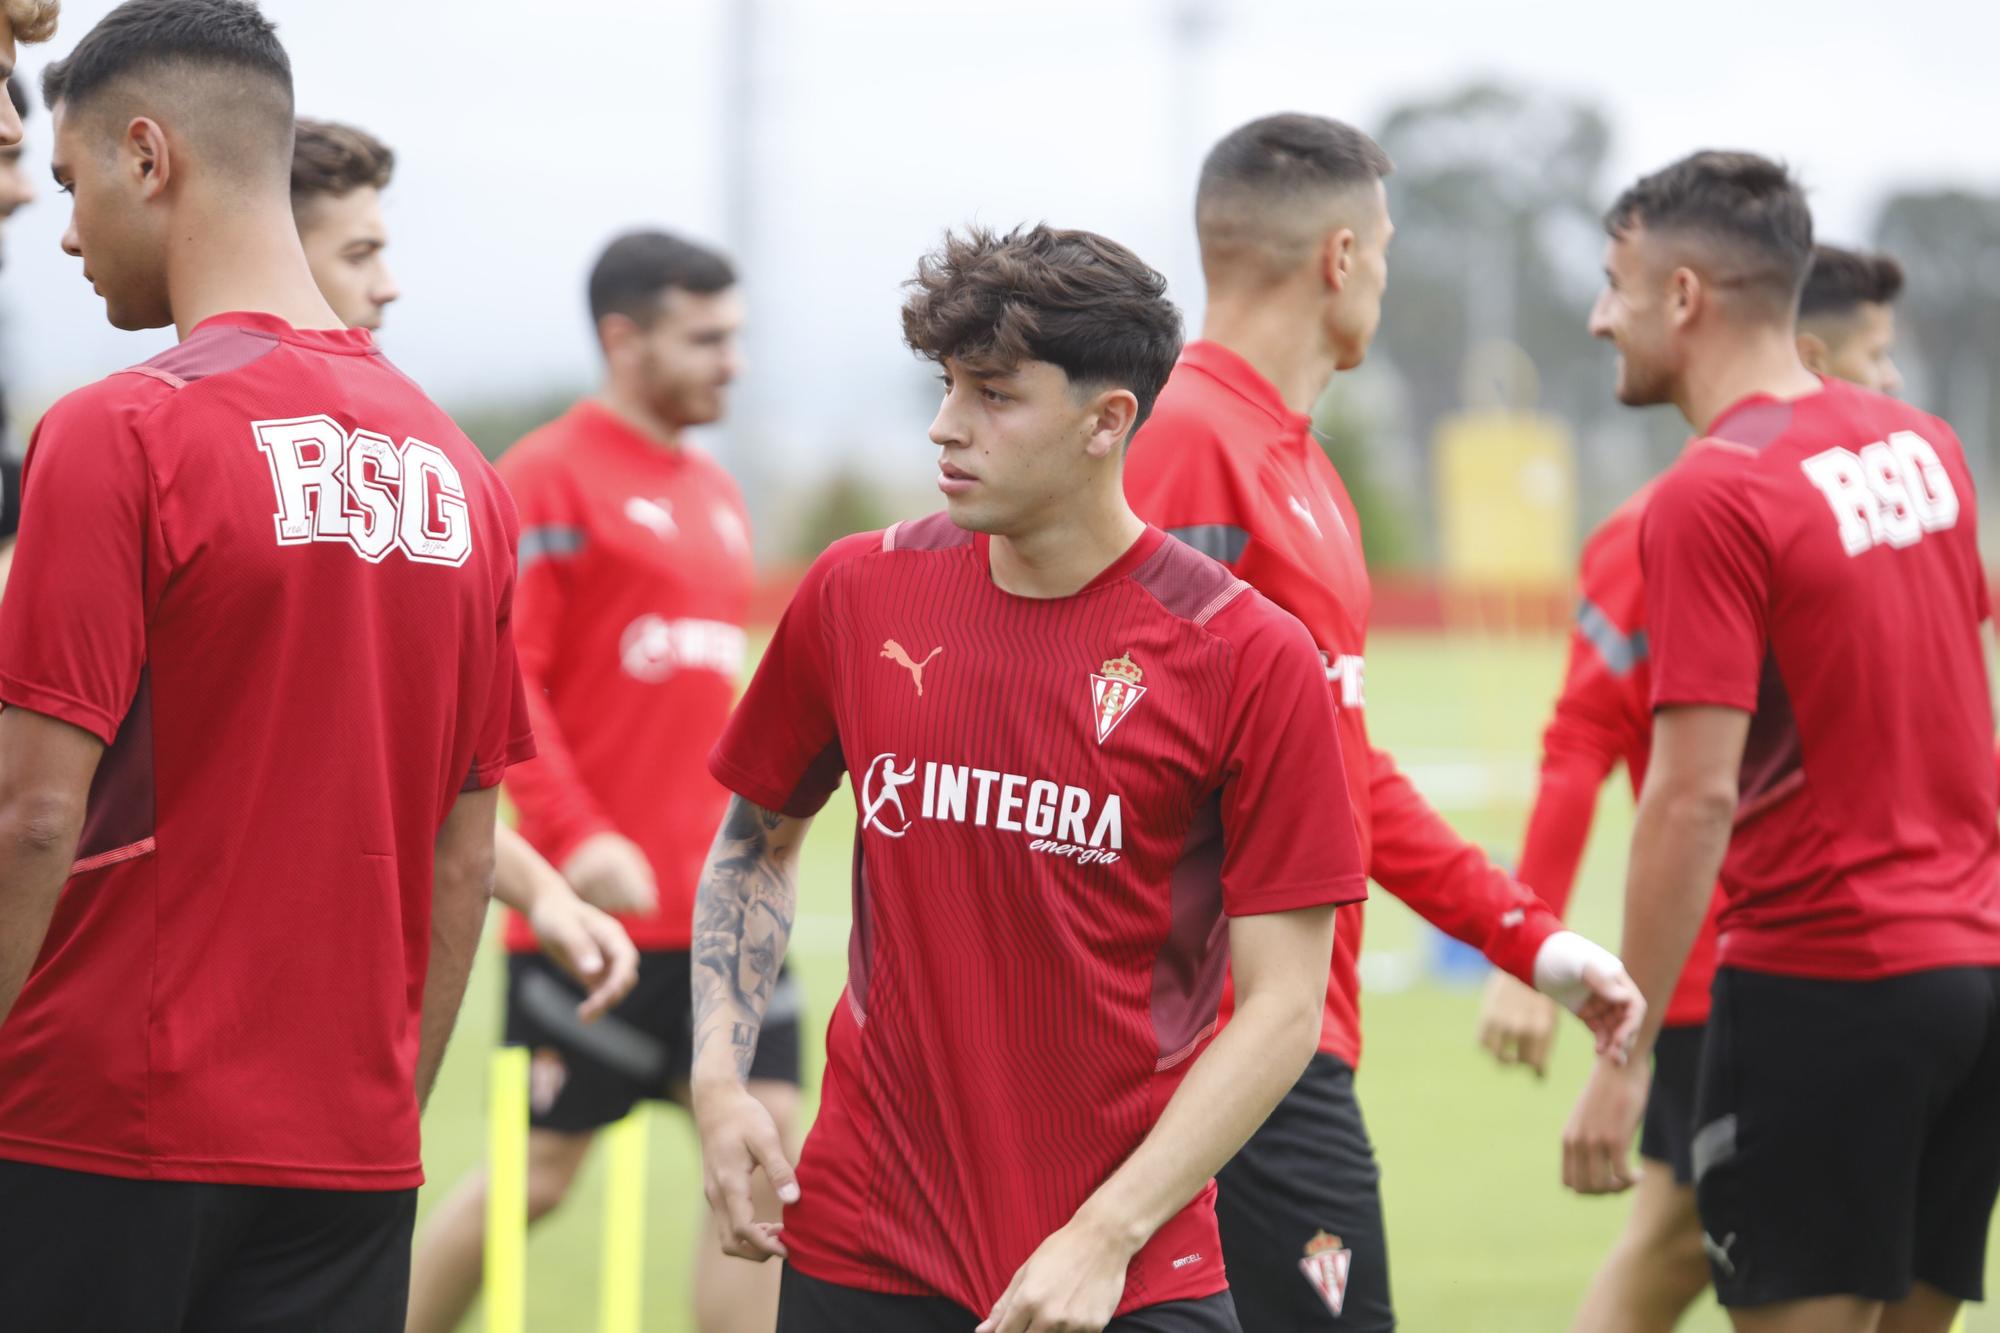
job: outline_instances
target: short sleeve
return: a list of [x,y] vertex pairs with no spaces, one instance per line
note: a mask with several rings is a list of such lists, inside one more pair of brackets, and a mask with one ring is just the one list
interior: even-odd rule
[[508,768],[532,759],[536,753],[526,691],[512,630],[512,605],[513,579],[510,575],[502,591],[493,652],[493,670],[466,791],[479,790],[499,784]]
[[825,643],[825,602],[828,582],[841,566],[867,551],[881,549],[882,533],[872,532],[848,537],[828,548],[806,573],[778,625],[751,682],[710,755],[710,771],[725,787],[762,808],[801,818],[816,814],[835,790],[846,767],[839,745],[829,658]]
[[1664,478],[1646,513],[1641,532],[1641,556],[1646,592],[1653,707],[1714,704],[1754,713],[1768,640],[1769,548],[1761,522],[1743,484],[1747,477],[1715,468],[1682,464]]
[[139,379],[134,393],[117,377],[68,396],[48,412],[34,433],[23,475],[22,519],[6,595],[0,602],[0,702],[51,716],[111,742],[132,703],[146,659],[150,588],[158,588],[165,556],[147,461],[138,433],[139,423],[167,389]]
[[1240,916],[1359,901],[1366,897],[1365,877],[1336,724],[1332,691],[1327,690],[1323,662],[1303,626],[1254,593],[1245,593],[1224,615],[1247,625],[1244,634],[1232,641],[1237,654],[1219,801],[1225,848],[1221,875],[1224,911]]

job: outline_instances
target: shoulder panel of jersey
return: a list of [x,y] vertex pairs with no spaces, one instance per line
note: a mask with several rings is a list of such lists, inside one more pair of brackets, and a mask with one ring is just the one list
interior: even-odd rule
[[1165,610],[1202,628],[1250,589],[1250,585],[1234,575],[1225,565],[1171,534],[1129,577],[1156,599]]
[[[881,551],[932,551],[952,549],[971,545],[973,534],[955,524],[946,512],[939,512],[919,519],[902,521],[881,531],[877,548]],[[828,550],[829,555],[844,543],[836,543]],[[855,534],[857,538],[871,534]]]
[[149,377],[175,390],[196,381],[236,370],[276,350],[280,343],[276,335],[231,324],[206,324],[193,331],[186,340],[150,359],[115,373]]

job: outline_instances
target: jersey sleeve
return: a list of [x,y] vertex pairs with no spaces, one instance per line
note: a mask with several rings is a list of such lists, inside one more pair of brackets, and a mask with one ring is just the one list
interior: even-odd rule
[[1642,684],[1648,643],[1643,626],[1643,591],[1638,578],[1636,540],[1593,543],[1584,560],[1577,619],[1571,635],[1565,683],[1543,736],[1543,751],[1538,785],[1521,852],[1517,875],[1559,916],[1565,913],[1603,782],[1621,760],[1633,754],[1642,743],[1649,703]]
[[44,417],[34,434],[24,472],[22,519],[6,596],[0,603],[0,702],[44,714],[90,732],[109,745],[131,705],[146,659],[147,622],[156,594],[170,568],[140,429],[143,418],[171,390],[141,377],[117,376],[63,399]]
[[881,546],[880,531],[846,537],[828,548],[806,573],[781,619],[751,681],[709,757],[709,768],[717,780],[736,794],[765,809],[801,818],[817,814],[837,787],[846,764],[839,743],[826,632],[827,582],[843,564]]
[[1495,965],[1533,986],[1533,963],[1542,943],[1561,927],[1561,921],[1534,892],[1495,865],[1481,850],[1453,831],[1385,752],[1370,751],[1369,773],[1373,843],[1369,873],[1374,880],[1446,933],[1481,950]]
[[509,767],[530,761],[536,753],[525,685],[520,668],[512,626],[512,608],[516,551],[513,529],[509,525],[505,573],[500,594],[493,659],[493,670],[479,737],[475,746],[473,766],[464,790],[471,791],[497,786]]
[[1769,547],[1753,503],[1728,472],[1691,458],[1665,476],[1642,523],[1641,547],[1652,655],[1652,703],[1655,708],[1677,705],[1718,705],[1754,713],[1768,640]]
[[582,779],[549,700],[547,681],[562,642],[574,575],[574,561],[583,541],[582,521],[556,469],[503,459],[502,469],[519,515],[518,570],[513,589],[511,637],[524,683],[524,706],[534,739],[535,758],[507,772],[507,794],[518,810],[521,834],[551,863],[560,866],[585,839],[616,828]]
[[1241,616],[1259,620],[1235,644],[1237,657],[1219,802],[1225,849],[1221,873],[1224,911],[1233,917],[1360,901],[1366,896],[1366,882],[1343,765],[1333,703],[1318,653],[1304,627],[1255,594],[1240,596]]

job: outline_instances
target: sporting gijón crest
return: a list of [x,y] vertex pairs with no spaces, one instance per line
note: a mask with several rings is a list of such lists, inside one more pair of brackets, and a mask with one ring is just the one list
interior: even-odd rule
[[1323,1298],[1336,1317],[1341,1313],[1353,1254],[1339,1239],[1321,1230],[1305,1247],[1299,1266],[1306,1279]]
[[1100,746],[1148,690],[1141,683],[1143,672],[1127,653],[1102,664],[1100,671],[1090,677],[1093,712],[1097,740]]

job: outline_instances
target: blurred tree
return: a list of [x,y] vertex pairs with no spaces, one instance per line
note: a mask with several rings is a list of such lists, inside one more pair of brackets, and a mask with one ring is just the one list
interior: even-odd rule
[[1906,289],[1897,305],[1906,361],[1914,363],[1912,391],[1925,406],[1950,420],[1965,444],[1976,477],[1984,482],[1992,473],[1995,422],[2000,422],[2000,386],[1991,370],[2000,353],[2000,196],[1956,189],[1906,190],[1887,199],[1874,228],[1874,244],[1898,259],[1906,273]]
[[1355,507],[1360,524],[1365,558],[1370,569],[1404,568],[1420,561],[1419,543],[1409,510],[1392,488],[1382,484],[1373,457],[1383,435],[1342,383],[1338,376],[1312,409],[1313,437],[1334,466]]
[[578,391],[571,389],[551,389],[529,397],[504,400],[491,400],[452,406],[450,414],[461,429],[489,459],[497,459],[524,435],[562,414],[576,399]]
[[821,485],[814,487],[811,498],[805,501],[796,529],[785,543],[786,553],[803,561],[810,561],[834,542],[853,533],[881,528],[907,515],[898,513],[880,481],[844,466]]
[[1433,493],[1429,444],[1438,418],[1465,405],[1467,357],[1474,347],[1497,340],[1515,343],[1527,352],[1539,374],[1542,406],[1580,426],[1609,407],[1605,368],[1584,327],[1595,291],[1603,236],[1598,221],[1605,202],[1601,179],[1612,134],[1606,112],[1588,102],[1545,89],[1476,82],[1438,96],[1405,103],[1389,111],[1378,138],[1397,166],[1387,184],[1396,231],[1380,344],[1409,388],[1414,438],[1424,442],[1421,494]]

